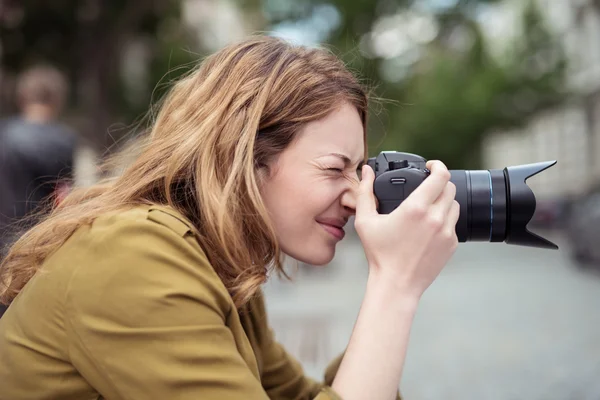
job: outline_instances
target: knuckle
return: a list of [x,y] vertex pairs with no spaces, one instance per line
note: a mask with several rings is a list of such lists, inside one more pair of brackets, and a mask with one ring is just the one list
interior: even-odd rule
[[427,223],[430,228],[437,232],[437,231],[441,230],[444,224],[444,220],[440,216],[434,215],[430,215],[428,219],[427,218]]
[[451,242],[450,245],[450,250],[453,252],[457,250],[459,242],[457,241],[459,240],[455,236]]
[[446,229],[444,232],[444,238],[448,243],[453,244],[456,240],[457,242],[457,237],[454,229]]
[[450,182],[448,182],[447,185],[449,191],[454,195],[456,194],[456,187],[454,183]]
[[449,227],[445,229],[440,234],[441,241],[452,251],[454,251],[458,245],[458,238],[456,234],[455,229]]
[[440,172],[441,176],[444,180],[449,181],[451,177],[451,174],[448,169],[444,167]]
[[426,206],[413,202],[409,202],[411,203],[407,203],[407,212],[412,216],[419,219],[423,218],[426,214],[427,210]]
[[442,176],[446,176],[450,177],[450,173],[446,166],[442,161],[438,160],[434,160],[432,163],[431,167],[432,167],[431,171],[440,174],[442,174]]
[[460,204],[455,200],[454,200],[452,205],[453,211],[456,215],[458,218],[460,215]]

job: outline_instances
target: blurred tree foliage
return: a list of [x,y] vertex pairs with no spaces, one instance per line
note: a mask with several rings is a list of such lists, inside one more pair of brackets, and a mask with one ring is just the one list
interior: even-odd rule
[[[563,83],[566,64],[563,53],[531,0],[522,17],[523,32],[502,57],[493,57],[477,20],[477,11],[481,6],[502,0],[206,0],[207,2],[230,1],[240,6],[247,16],[263,15],[256,29],[282,31],[291,28],[300,29],[314,40],[327,44],[364,78],[367,85],[375,87],[374,95],[391,101],[374,102],[370,127],[372,153],[384,149],[396,149],[418,153],[426,157],[443,159],[452,168],[475,168],[479,165],[480,144],[484,134],[492,128],[518,125],[534,112],[557,103],[565,97]],[[26,66],[40,62],[51,62],[67,73],[72,84],[71,115],[83,116],[82,133],[103,147],[129,130],[115,128],[116,123],[129,124],[145,113],[152,98],[157,99],[166,85],[156,86],[158,82],[167,83],[188,69],[198,57],[201,50],[182,19],[182,0],[4,0],[0,12],[1,72],[5,83]],[[412,22],[398,16],[415,11],[432,16],[436,26],[433,37],[406,52],[394,52],[399,42],[392,31]],[[375,35],[380,39],[388,35],[387,39],[375,47]],[[1,112],[14,111],[4,102]]]
[[[97,145],[104,147],[123,134],[128,129],[119,129],[115,123],[122,122],[129,124],[148,109],[149,99],[157,83],[171,69],[166,81],[185,71],[187,63],[196,57],[187,51],[191,40],[180,20],[180,1],[170,0],[5,0],[2,4],[0,16],[0,42],[2,53],[0,67],[4,83],[14,83],[15,76],[26,67],[40,63],[54,65],[66,73],[71,84],[71,97],[69,115],[82,117],[75,120],[81,133]],[[15,102],[5,98],[2,110],[4,114],[15,111]],[[163,87],[159,87],[154,96],[158,97]],[[176,65],[185,67],[173,70]]]
[[[492,128],[516,126],[526,121],[527,117],[541,109],[555,105],[565,98],[564,81],[566,60],[560,45],[547,27],[534,1],[529,1],[524,8],[520,23],[522,31],[502,57],[493,57],[477,20],[477,9],[494,0],[421,1],[399,0],[296,0],[292,1],[264,0],[263,4],[274,27],[284,27],[292,21],[309,21],[327,5],[335,7],[337,26],[324,34],[324,40],[354,69],[365,78],[368,85],[375,86],[374,96],[392,100],[382,102],[383,108],[374,105],[371,115],[371,153],[393,149],[418,153],[430,159],[443,159],[450,168],[477,168],[480,164],[480,149],[483,136]],[[435,38],[405,54],[388,57],[366,56],[360,38],[368,37],[378,22],[386,19],[388,32],[405,23],[401,18],[389,19],[390,15],[401,15],[408,10],[417,10],[425,3],[434,4],[426,11],[433,15],[437,28]],[[415,61],[409,64],[403,58],[415,57]],[[451,4],[445,7],[434,7],[440,3]],[[387,43],[394,45],[393,37]]]

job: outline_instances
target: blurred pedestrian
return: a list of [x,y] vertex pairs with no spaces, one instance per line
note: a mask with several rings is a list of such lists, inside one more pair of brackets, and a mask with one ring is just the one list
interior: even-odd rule
[[[72,169],[75,144],[75,136],[71,130],[57,121],[67,98],[68,86],[64,75],[51,66],[35,66],[22,73],[18,78],[16,94],[20,115],[0,121],[0,260],[4,255],[7,248],[19,234],[23,230],[33,225],[37,219],[35,215],[47,201],[53,201],[53,195],[65,196],[66,183],[57,183],[62,178],[69,178]],[[4,311],[0,309],[0,316]]]

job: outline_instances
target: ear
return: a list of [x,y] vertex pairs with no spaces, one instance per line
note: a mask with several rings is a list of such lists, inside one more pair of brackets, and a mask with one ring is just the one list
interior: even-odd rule
[[265,163],[259,163],[255,168],[255,172],[257,183],[260,187],[270,179],[274,177],[277,172],[278,168],[278,163],[279,157],[277,156]]
[[255,167],[255,174],[257,183],[260,189],[266,183],[270,176],[270,169],[268,165],[262,164]]

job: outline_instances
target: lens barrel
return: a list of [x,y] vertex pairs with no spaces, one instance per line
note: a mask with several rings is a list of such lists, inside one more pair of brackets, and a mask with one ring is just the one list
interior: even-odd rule
[[478,241],[493,242],[505,242],[513,244],[554,249],[558,248],[555,244],[529,231],[527,225],[533,216],[536,208],[536,200],[534,194],[525,182],[528,178],[554,165],[556,161],[508,167],[503,170],[496,169],[488,170],[451,170],[451,181],[456,187],[456,200],[460,205],[460,216],[456,226],[456,232],[460,242]]
[[461,206],[460,217],[456,227],[457,236],[461,242],[476,241],[502,242],[506,239],[507,203],[506,179],[502,170],[451,170],[451,181],[456,185],[456,200]]

